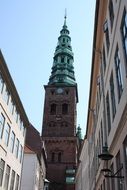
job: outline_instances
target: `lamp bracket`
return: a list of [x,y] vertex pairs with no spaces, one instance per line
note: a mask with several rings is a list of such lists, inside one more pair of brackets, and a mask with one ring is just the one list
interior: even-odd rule
[[[111,175],[103,175],[107,178],[116,178],[123,179],[124,177],[125,176],[117,175],[123,168],[123,165],[116,171],[117,172]],[[113,172],[112,171],[112,173],[113,173]]]

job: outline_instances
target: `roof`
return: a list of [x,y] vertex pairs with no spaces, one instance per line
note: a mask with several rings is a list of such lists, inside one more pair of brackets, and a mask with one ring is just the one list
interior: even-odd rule
[[45,150],[44,143],[41,138],[40,134],[37,130],[37,129],[34,128],[32,124],[31,123],[27,129],[26,136],[26,140],[25,144],[27,148],[24,150],[28,151],[28,147],[30,152],[31,149],[31,151],[36,153],[39,157],[40,159],[41,154],[42,154],[45,161],[46,163],[46,154]]

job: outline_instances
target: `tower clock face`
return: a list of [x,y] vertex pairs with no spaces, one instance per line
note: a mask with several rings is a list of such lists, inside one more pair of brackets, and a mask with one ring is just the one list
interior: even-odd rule
[[57,88],[56,92],[59,94],[63,93],[63,88]]

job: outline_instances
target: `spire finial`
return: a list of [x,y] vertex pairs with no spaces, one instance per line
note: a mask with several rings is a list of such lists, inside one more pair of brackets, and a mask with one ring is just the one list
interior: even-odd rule
[[67,9],[65,7],[65,11],[64,22],[65,27],[66,26],[66,22],[67,14]]

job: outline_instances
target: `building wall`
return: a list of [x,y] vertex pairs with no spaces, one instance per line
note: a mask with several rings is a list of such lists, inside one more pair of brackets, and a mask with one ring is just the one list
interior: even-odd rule
[[[87,128],[86,137],[88,141],[88,148],[89,152],[87,160],[89,160],[88,164],[89,166],[89,189],[91,190],[95,189],[98,190],[102,189],[107,190],[113,190],[111,189],[119,190],[123,190],[127,189],[127,171],[126,167],[127,161],[127,97],[127,0],[113,0],[103,1],[97,0],[96,2],[95,23],[94,30],[93,51],[92,60],[91,81],[90,85],[89,106],[87,122]],[[124,180],[116,178],[109,178],[105,177],[101,171],[104,168],[108,168],[112,170],[113,175],[123,164],[123,167],[120,172],[117,173],[121,176],[124,176]],[[107,167],[105,162],[98,158],[98,155],[102,154],[104,148],[107,144],[109,153],[113,155],[113,159],[110,160]],[[124,23],[126,28],[124,31],[125,39],[123,37],[122,28]],[[86,189],[86,184],[84,184],[82,189]],[[84,146],[86,144],[84,141]],[[84,155],[84,160],[86,159]]]
[[[51,182],[50,184],[50,188],[53,189],[74,189],[74,182],[75,170],[77,162],[77,157],[76,153],[77,149],[76,124],[76,104],[77,102],[76,97],[77,99],[76,90],[76,86],[65,86],[60,85],[63,90],[63,92],[62,93],[58,93],[58,89],[57,85],[51,86],[45,86],[46,93],[45,95],[45,99],[44,112],[43,119],[42,138],[45,142],[46,149],[47,153],[47,165],[48,163],[47,172],[47,179]],[[62,113],[62,108],[63,104],[67,104],[68,108],[66,113]],[[52,103],[56,105],[56,108],[55,113],[51,114],[51,107]]]
[[89,156],[88,158],[89,153],[88,146],[88,142],[86,138],[84,141],[84,146],[83,144],[82,150],[80,155],[78,168],[76,174],[76,178],[75,182],[76,184],[76,188],[74,189],[79,190],[83,190],[85,186],[85,190],[89,190],[89,174],[90,176],[89,171]]
[[[14,185],[15,190],[18,190],[19,188],[21,176],[22,163],[23,157],[23,151],[24,147],[25,135],[26,128],[28,125],[28,120],[19,97],[12,79],[1,52],[0,53],[0,170],[1,168],[0,175],[0,187],[5,189],[10,188],[11,189]],[[6,184],[6,188],[5,187]]]
[[36,174],[35,176],[37,165],[36,167],[37,163],[37,158],[35,153],[31,154],[25,154],[24,157],[23,167],[22,178],[21,186],[21,190],[33,190],[37,189],[35,187],[35,184],[36,186],[35,179]]
[[[25,153],[24,157],[23,168],[22,178],[21,185],[21,190],[43,190],[44,188],[45,171],[45,167],[42,168],[40,165],[39,161],[36,154],[35,153],[31,154],[33,153],[27,154]],[[42,163],[43,165],[43,160]]]

